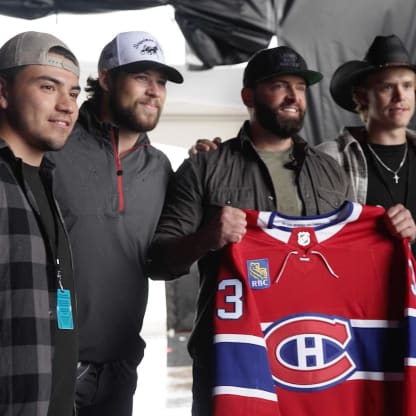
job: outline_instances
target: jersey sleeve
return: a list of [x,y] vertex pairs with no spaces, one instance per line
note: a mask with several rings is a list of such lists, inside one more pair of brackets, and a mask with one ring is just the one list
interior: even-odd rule
[[214,415],[219,416],[237,414],[241,416],[259,416],[280,415],[277,396],[273,382],[265,343],[257,310],[256,303],[247,287],[244,268],[238,255],[238,245],[232,244],[226,252],[226,259],[222,263],[217,281],[214,320],[214,345],[216,370],[213,395],[214,399]]

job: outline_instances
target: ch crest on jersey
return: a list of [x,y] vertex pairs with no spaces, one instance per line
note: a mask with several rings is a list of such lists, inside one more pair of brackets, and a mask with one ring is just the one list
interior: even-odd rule
[[269,266],[268,259],[258,259],[254,260],[247,260],[246,263],[247,269],[247,273],[249,284],[252,289],[265,289],[270,287],[270,281]]
[[310,233],[306,231],[300,231],[302,232],[298,232],[297,239],[298,244],[303,247],[308,246],[310,243],[311,242]]
[[265,335],[274,382],[281,387],[291,390],[298,390],[309,391],[325,389],[344,381],[355,371],[356,366],[352,358],[348,353],[347,348],[352,339],[351,327],[348,321],[338,317],[315,315],[296,315],[271,324],[265,331]]

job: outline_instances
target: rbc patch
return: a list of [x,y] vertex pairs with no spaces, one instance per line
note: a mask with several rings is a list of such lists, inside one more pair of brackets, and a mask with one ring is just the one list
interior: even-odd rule
[[265,289],[270,287],[270,281],[269,266],[268,259],[258,259],[254,260],[247,260],[246,262],[247,268],[247,272],[249,284],[251,289]]

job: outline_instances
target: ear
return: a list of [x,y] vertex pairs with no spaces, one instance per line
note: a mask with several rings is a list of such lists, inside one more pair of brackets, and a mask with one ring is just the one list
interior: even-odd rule
[[5,109],[8,107],[8,98],[9,94],[8,89],[8,84],[6,80],[2,77],[0,77],[0,109],[4,110]]
[[104,91],[108,92],[110,88],[111,81],[111,77],[109,75],[107,70],[104,70],[99,72],[98,81],[100,86]]
[[253,98],[254,90],[251,88],[244,87],[241,91],[241,97],[243,102],[246,107],[251,108],[253,107]]
[[367,91],[363,88],[355,88],[354,90],[353,88],[352,96],[353,100],[359,107],[363,108],[367,108],[368,106],[368,100]]

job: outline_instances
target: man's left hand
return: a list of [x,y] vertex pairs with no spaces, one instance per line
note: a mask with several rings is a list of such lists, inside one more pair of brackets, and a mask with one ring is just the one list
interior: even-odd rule
[[386,212],[385,219],[386,225],[391,234],[396,237],[401,239],[408,238],[412,243],[416,238],[416,226],[413,218],[409,210],[401,204],[397,204],[389,208]]

